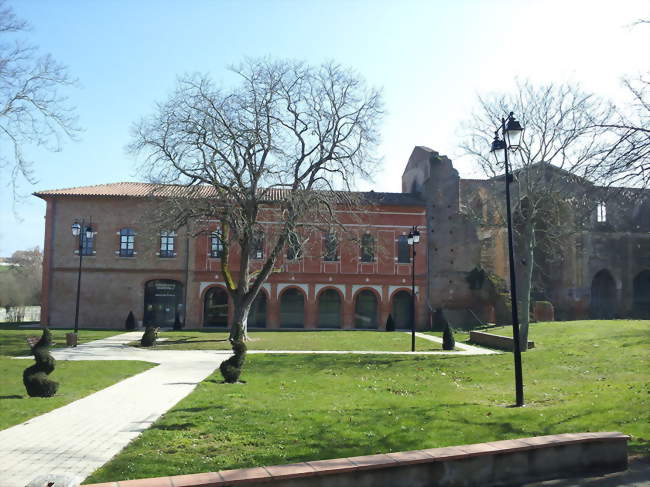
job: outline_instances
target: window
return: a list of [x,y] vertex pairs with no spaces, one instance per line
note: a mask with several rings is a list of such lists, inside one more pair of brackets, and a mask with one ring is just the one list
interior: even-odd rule
[[602,223],[607,221],[606,206],[604,202],[599,202],[597,208],[597,222]]
[[159,256],[166,258],[174,257],[176,254],[174,250],[175,241],[176,233],[173,231],[162,231],[160,235],[160,249]]
[[374,237],[367,233],[362,236],[361,243],[361,262],[373,262],[375,257],[374,241]]
[[323,259],[326,261],[338,261],[338,241],[336,235],[333,233],[327,233],[324,239],[324,252]]
[[253,241],[251,246],[250,255],[252,259],[264,259],[264,231],[258,231],[253,237]]
[[210,239],[210,257],[215,258],[221,258],[223,253],[223,242],[220,234],[217,230],[211,234]]
[[82,245],[82,255],[87,256],[94,255],[94,232],[90,238],[87,237],[85,231],[82,231],[79,235]]
[[290,233],[289,236],[287,246],[287,260],[297,260],[302,258],[302,250],[300,241],[298,236],[294,233]]
[[410,263],[410,251],[408,243],[408,239],[406,235],[400,235],[398,239],[397,246],[397,251],[398,263]]
[[130,257],[134,256],[134,241],[135,233],[132,229],[128,228],[124,228],[120,230],[120,236],[119,257]]

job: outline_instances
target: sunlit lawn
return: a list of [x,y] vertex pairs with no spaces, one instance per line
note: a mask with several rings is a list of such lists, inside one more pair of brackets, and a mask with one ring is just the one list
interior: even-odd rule
[[534,324],[530,334],[537,347],[523,354],[526,408],[508,408],[514,400],[512,354],[468,357],[423,356],[313,355],[249,355],[243,377],[247,384],[223,385],[218,371],[87,481],[96,482],[188,473],[425,448],[567,432],[618,430],[631,435],[631,453],[650,453],[650,361],[650,321],[580,322]]
[[[252,350],[315,350],[410,351],[411,347],[411,338],[409,334],[402,332],[350,331],[251,331],[247,346]],[[181,331],[161,331],[158,337],[167,339],[159,342],[153,349],[170,350],[230,350],[231,346],[228,340],[228,333],[224,332],[200,331]],[[425,351],[441,350],[441,344],[416,337],[416,350]],[[132,342],[136,345],[140,342]]]
[[[150,363],[130,361],[74,361],[57,361],[56,370],[49,376],[60,384],[57,394],[50,398],[30,398],[26,393],[22,380],[23,370],[35,362],[31,359],[13,359],[12,356],[24,356],[32,355],[24,338],[31,336],[40,336],[42,329],[19,329],[11,325],[2,325],[0,331],[0,430],[23,422],[33,417],[55,409],[145,370],[155,365]],[[80,330],[79,334],[80,342],[86,342],[114,335],[123,331],[96,331]],[[56,346],[65,346],[65,333],[70,330],[52,330]]]

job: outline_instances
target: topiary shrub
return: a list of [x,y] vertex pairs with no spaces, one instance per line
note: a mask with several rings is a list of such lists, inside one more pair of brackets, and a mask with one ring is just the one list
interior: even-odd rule
[[389,313],[386,324],[386,331],[395,331],[395,323],[391,313],[390,315]]
[[155,345],[158,334],[159,327],[147,326],[143,335],[140,342],[142,347],[150,347]]
[[175,313],[175,318],[173,326],[174,331],[175,330],[181,330],[182,328],[182,323],[180,319],[180,316],[178,312]]
[[44,327],[42,335],[40,339],[32,348],[36,363],[23,371],[23,382],[30,397],[51,397],[57,392],[59,384],[47,377],[55,368],[55,360],[49,352],[49,347],[52,342],[51,333],[47,327]]
[[220,366],[220,371],[226,383],[237,383],[241,374],[243,365],[244,364],[247,347],[243,341],[234,341],[232,344],[233,356],[223,362]]
[[132,311],[130,311],[125,321],[125,329],[128,330],[134,330],[136,325],[135,318]]
[[447,321],[443,333],[443,350],[450,351],[454,350],[455,346],[455,340],[453,330]]

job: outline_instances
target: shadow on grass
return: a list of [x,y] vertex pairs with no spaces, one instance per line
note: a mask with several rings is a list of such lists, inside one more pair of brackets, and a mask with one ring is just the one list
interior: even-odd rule
[[23,396],[19,395],[7,395],[5,396],[0,396],[0,400],[7,399],[23,399]]
[[167,425],[162,424],[160,425],[155,425],[151,426],[152,431],[156,429],[159,430],[172,431],[185,430],[196,426],[196,424],[191,422],[187,422],[183,423],[178,423]]

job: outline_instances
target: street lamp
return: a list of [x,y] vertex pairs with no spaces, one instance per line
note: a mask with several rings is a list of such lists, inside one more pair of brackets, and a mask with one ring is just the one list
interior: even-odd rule
[[82,263],[84,252],[84,242],[90,241],[93,237],[92,223],[85,224],[87,223],[82,219],[81,224],[77,221],[74,222],[71,227],[72,235],[78,239],[78,252],[79,256],[78,277],[77,283],[76,304],[74,330],[75,337],[73,347],[77,344],[76,336],[78,333],[78,322],[80,298],[80,291],[82,267]]
[[516,407],[524,406],[523,378],[519,332],[518,308],[515,267],[511,207],[510,183],[513,179],[509,166],[509,160],[508,155],[509,151],[515,151],[519,148],[524,128],[514,117],[514,113],[510,112],[508,119],[502,118],[500,127],[502,138],[499,138],[499,130],[495,131],[495,137],[492,143],[491,150],[498,164],[504,164],[505,168],[507,224],[508,236],[510,287],[513,335],[513,346],[515,373]]
[[417,226],[413,226],[407,237],[408,244],[412,249],[412,287],[411,300],[412,336],[411,351],[415,352],[415,333],[416,329],[415,306],[415,270],[416,244],[418,244],[420,239],[420,234]]

